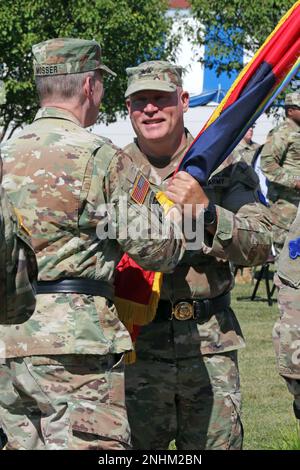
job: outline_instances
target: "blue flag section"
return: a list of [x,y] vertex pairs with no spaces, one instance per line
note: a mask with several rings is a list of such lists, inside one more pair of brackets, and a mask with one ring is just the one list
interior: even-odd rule
[[262,113],[270,106],[277,96],[297,73],[300,67],[300,1],[298,1],[286,14],[250,62],[242,71],[233,85],[210,119],[201,130],[184,156],[177,169],[186,171],[203,184],[207,181],[211,173],[218,168],[235,147],[249,128]]

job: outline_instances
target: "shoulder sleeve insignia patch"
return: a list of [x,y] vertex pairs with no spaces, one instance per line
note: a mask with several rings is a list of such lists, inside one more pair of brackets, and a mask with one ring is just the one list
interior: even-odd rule
[[289,249],[289,257],[292,259],[296,259],[299,255],[300,257],[300,238],[297,238],[297,239],[289,241],[289,245],[288,243]]
[[150,183],[149,182],[142,174],[138,174],[135,180],[133,188],[131,192],[131,197],[134,201],[140,205],[142,205],[145,199],[150,187]]

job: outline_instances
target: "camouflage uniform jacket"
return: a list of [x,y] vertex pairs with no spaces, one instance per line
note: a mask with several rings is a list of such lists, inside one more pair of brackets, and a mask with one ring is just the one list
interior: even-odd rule
[[278,270],[275,276],[275,284],[279,287],[278,302],[280,313],[280,320],[275,324],[273,334],[277,356],[280,375],[300,380],[300,205],[296,217],[290,228],[278,261]]
[[[124,251],[146,269],[156,269],[170,272],[184,252],[182,238],[175,239],[173,232],[170,239],[151,240],[148,227],[135,240],[127,234],[125,224],[121,220],[125,212],[128,218],[127,230],[138,218],[149,225],[149,218],[159,231],[165,220],[161,205],[156,204],[155,218],[150,211],[150,205],[155,202],[155,196],[151,188],[145,191],[143,204],[136,204],[131,196],[136,181],[140,181],[141,174],[129,157],[106,141],[82,128],[76,118],[67,111],[56,108],[42,108],[38,112],[34,121],[15,137],[4,144],[2,150],[5,176],[3,181],[16,207],[20,210],[26,226],[30,227],[33,245],[38,260],[39,280],[48,281],[65,278],[89,279],[104,281],[107,289],[99,291],[99,296],[92,296],[76,294],[38,294],[37,307],[31,319],[19,328],[12,327],[7,333],[7,357],[53,354],[100,354],[117,353],[131,349],[131,341],[128,333],[118,318],[112,302],[106,299],[112,298],[114,270]],[[106,235],[107,228],[112,230],[111,236]]]
[[[229,260],[241,265],[253,265],[263,263],[267,258],[271,244],[270,224],[266,210],[262,205],[257,203],[249,204],[241,208],[237,215],[221,207],[224,192],[223,179],[220,173],[212,178],[212,182],[206,189],[207,195],[217,203],[218,223],[214,238],[208,237],[206,238],[202,254],[194,251],[186,251],[185,255],[173,273],[164,275],[164,280],[161,298],[174,302],[180,299],[198,298],[200,299],[217,297],[230,291],[234,285],[234,280],[229,264]],[[244,342],[240,328],[234,313],[230,310],[213,315],[206,323],[202,323],[197,326],[199,335],[208,340],[201,340],[200,351],[204,354],[234,350],[244,346]],[[128,145],[124,149],[153,184],[162,185],[163,181],[170,177],[177,166],[184,153],[193,140],[191,135],[187,133],[187,140],[186,147],[181,149],[165,168],[158,168],[150,164],[147,158],[139,149],[136,142]],[[220,186],[216,185],[221,180]]]
[[300,289],[300,207],[299,205],[296,217],[291,226],[288,234],[283,248],[278,261],[278,267],[277,274],[282,281],[287,285],[295,289]]
[[35,305],[35,298],[34,294],[33,283],[37,276],[37,268],[34,253],[30,245],[29,237],[25,230],[18,219],[1,185],[0,186],[0,272],[0,296],[1,300],[0,319],[0,329],[5,327],[1,325],[19,324],[25,322],[32,315]]
[[287,117],[284,122],[270,132],[261,153],[261,166],[264,173],[270,182],[269,189],[269,197],[274,202],[280,199],[287,201],[297,206],[300,200],[300,192],[295,189],[296,181],[300,179],[300,126]]

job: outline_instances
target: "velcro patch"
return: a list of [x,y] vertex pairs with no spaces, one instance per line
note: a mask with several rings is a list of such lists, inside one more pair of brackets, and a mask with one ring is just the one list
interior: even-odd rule
[[289,249],[289,257],[292,259],[296,259],[299,255],[300,257],[300,238],[297,238],[297,239],[289,241],[289,245],[288,243]]
[[134,184],[133,189],[131,193],[131,197],[134,201],[140,205],[142,205],[145,199],[150,187],[150,184],[148,180],[141,174],[139,174],[136,178]]

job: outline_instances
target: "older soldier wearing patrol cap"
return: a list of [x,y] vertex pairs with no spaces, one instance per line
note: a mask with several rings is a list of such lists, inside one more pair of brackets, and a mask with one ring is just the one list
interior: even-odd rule
[[297,209],[300,199],[300,92],[295,92],[286,95],[285,106],[286,119],[277,127],[270,132],[261,153],[261,167],[269,182],[268,196],[271,202],[271,209],[274,227],[274,243],[277,253],[281,250],[290,225],[296,215]]
[[293,407],[296,418],[300,421],[300,205],[296,217],[290,228],[278,261],[278,270],[275,279],[275,283],[279,287],[278,302],[280,313],[280,319],[275,323],[273,331],[273,339],[277,358],[279,374],[285,379],[289,390],[294,397]]
[[[103,73],[115,74],[101,62],[101,50],[98,42],[81,39],[62,38],[49,40],[33,46],[35,79],[41,106],[32,124],[3,145],[5,185],[31,231],[33,244],[38,260],[37,306],[35,312],[27,322],[6,331],[6,361],[1,370],[2,386],[7,392],[0,395],[0,408],[1,420],[8,438],[7,449],[126,449],[130,447],[130,434],[124,400],[123,353],[132,348],[129,334],[119,319],[113,303],[113,279],[115,267],[125,250],[144,268],[171,271],[185,251],[181,231],[176,238],[174,223],[170,223],[170,238],[157,237],[167,218],[173,216],[177,208],[171,208],[166,217],[148,182],[126,154],[101,137],[90,133],[83,128],[95,123],[103,93]],[[191,178],[191,202],[196,195],[200,204],[205,196],[199,185]],[[148,228],[132,237],[127,230],[137,219]],[[157,231],[151,239],[151,229],[155,226]],[[126,211],[128,227],[124,226]],[[155,211],[149,210],[153,203]]]
[[[240,265],[251,265],[263,263],[268,255],[271,242],[270,225],[268,214],[263,206],[255,202],[255,195],[249,191],[245,207],[239,209],[237,216],[232,212],[227,194],[231,185],[225,184],[219,169],[205,189],[210,200],[204,213],[205,233],[203,252],[187,251],[174,273],[164,275],[164,281],[156,315],[153,323],[142,327],[136,343],[137,362],[126,369],[126,398],[134,448],[147,449],[166,449],[170,441],[175,438],[177,449],[240,449],[242,445],[242,428],[240,414],[240,389],[237,356],[237,350],[245,346],[239,324],[230,306],[230,291],[233,287],[234,281],[229,264],[230,260]],[[193,140],[191,135],[184,127],[183,113],[188,109],[189,95],[182,87],[182,67],[163,61],[150,61],[128,69],[128,87],[125,94],[127,107],[137,138],[124,149],[153,184],[159,187],[164,186],[173,173],[186,150]],[[181,188],[185,186],[185,174],[180,174]],[[174,184],[168,185],[167,194],[172,195]],[[228,202],[228,208],[221,207],[225,198]]]

